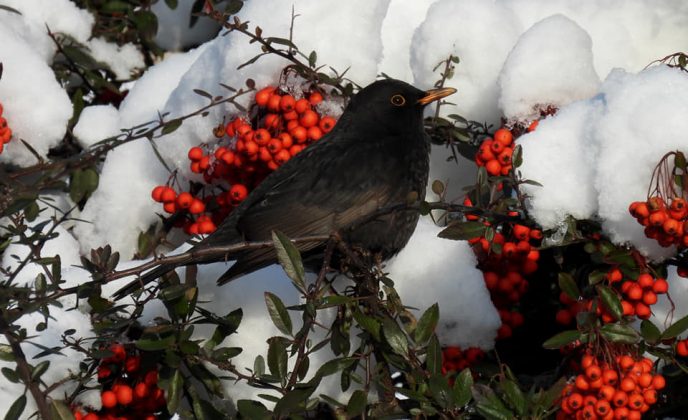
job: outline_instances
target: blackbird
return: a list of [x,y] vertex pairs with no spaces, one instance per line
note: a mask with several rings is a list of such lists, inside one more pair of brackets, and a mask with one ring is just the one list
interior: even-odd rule
[[[398,80],[387,79],[377,81],[362,89],[352,98],[333,130],[295,156],[268,176],[230,215],[214,232],[192,248],[189,252],[246,241],[270,241],[273,230],[279,230],[291,238],[328,235],[337,231],[348,244],[380,255],[384,259],[391,257],[404,247],[415,229],[419,216],[418,211],[408,210],[379,215],[379,209],[405,203],[412,192],[424,197],[428,177],[430,144],[423,128],[423,109],[425,105],[454,93],[456,89],[444,88],[424,91]],[[188,257],[188,261],[173,265],[163,264],[119,290],[116,295],[121,297],[174,269],[178,265],[200,264],[229,259],[237,260],[217,281],[221,284],[277,262],[274,249],[262,248],[211,258]],[[322,255],[327,241],[297,243],[297,247],[304,256]]]

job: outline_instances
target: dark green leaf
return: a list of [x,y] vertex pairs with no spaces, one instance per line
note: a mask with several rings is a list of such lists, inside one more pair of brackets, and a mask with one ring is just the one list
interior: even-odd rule
[[442,364],[442,355],[441,346],[436,335],[432,335],[430,340],[426,349],[426,363],[428,371],[432,374],[436,374],[441,372]]
[[265,361],[262,355],[258,355],[255,359],[254,361],[253,368],[253,373],[257,376],[259,377],[265,374]]
[[405,357],[408,356],[408,341],[406,336],[397,323],[393,320],[389,318],[384,318],[382,329],[385,340],[390,346],[395,353]]
[[175,131],[182,125],[183,121],[182,119],[176,118],[178,119],[173,119],[165,123],[161,130],[162,135],[166,135],[171,133]]
[[665,330],[661,335],[661,340],[671,339],[676,337],[688,329],[688,316],[685,316],[674,323]]
[[158,28],[158,24],[156,15],[150,11],[144,9],[140,9],[135,12],[131,15],[131,19],[138,30],[138,31],[142,38],[150,40],[156,35]]
[[352,394],[347,404],[346,411],[348,418],[355,418],[362,415],[366,409],[367,403],[367,397],[366,393],[362,390],[355,390]]
[[27,399],[26,394],[22,395],[16,400],[13,403],[9,408],[4,418],[6,420],[16,420],[20,419],[23,412],[27,403]]
[[579,331],[575,330],[568,330],[557,334],[544,342],[543,347],[547,349],[558,349],[579,339],[581,335]]
[[184,381],[180,369],[175,369],[167,390],[166,397],[167,404],[167,408],[170,413],[174,413],[176,412],[182,397]]
[[275,415],[282,417],[288,417],[287,414],[297,408],[304,405],[307,400],[317,387],[319,383],[319,378],[316,381],[312,380],[303,388],[296,388],[293,390],[288,392],[276,403],[274,410]]
[[242,417],[248,419],[269,419],[270,417],[269,412],[265,406],[261,403],[257,401],[251,400],[237,400],[237,408]]
[[504,379],[500,384],[505,396],[506,401],[516,412],[520,416],[525,415],[526,405],[526,401],[525,397],[523,393],[517,384],[513,381],[509,379]]
[[19,383],[19,377],[16,372],[16,371],[10,368],[6,367],[2,367],[0,370],[2,373],[10,382],[15,383]]
[[269,370],[272,375],[278,378],[282,381],[286,380],[287,372],[287,368],[288,356],[285,344],[283,340],[277,337],[273,337],[268,340],[269,345],[268,350],[267,361]]
[[434,332],[439,319],[439,308],[437,303],[436,303],[426,310],[419,320],[414,333],[416,343],[422,344],[428,341]]
[[219,361],[225,362],[234,357],[242,353],[243,349],[239,347],[223,347],[214,350],[212,354],[212,359]]
[[171,9],[176,9],[178,5],[178,0],[165,0],[166,5]]
[[433,398],[442,408],[446,408],[450,407],[453,403],[453,399],[450,390],[446,377],[440,374],[435,374],[430,377],[428,383],[429,389],[431,394]]
[[640,331],[643,338],[647,341],[652,344],[657,343],[660,337],[661,337],[661,333],[657,326],[654,325],[651,321],[647,320],[642,320],[640,326]]
[[558,273],[558,283],[561,290],[572,299],[577,301],[580,296],[580,291],[575,281],[569,273],[563,272]]
[[58,400],[51,400],[50,405],[50,410],[52,415],[52,419],[59,420],[73,420],[74,418],[72,411],[65,403],[64,401]]
[[31,374],[31,379],[35,381],[37,380],[46,372],[50,365],[50,361],[45,360],[41,362],[34,367]]
[[297,49],[297,48],[290,40],[283,38],[273,37],[269,37],[264,40],[272,45],[272,43],[276,44],[283,45],[287,46],[291,48]]
[[278,259],[285,272],[301,291],[305,291],[305,272],[301,256],[298,250],[286,235],[278,231],[272,231],[272,238]]
[[174,336],[170,336],[163,339],[140,339],[135,343],[136,347],[142,350],[147,351],[154,351],[165,350],[169,348],[175,340]]
[[674,164],[676,167],[681,169],[685,171],[687,168],[687,164],[685,156],[682,152],[678,151],[677,151],[674,157]]
[[0,344],[0,360],[7,362],[12,362],[16,359],[13,352],[11,346],[10,346],[6,344]]
[[458,240],[467,240],[482,236],[484,233],[486,228],[483,223],[475,221],[470,221],[468,222],[454,222],[448,226],[438,234],[438,237],[447,239]]
[[275,325],[283,334],[290,335],[292,334],[292,321],[284,304],[277,296],[269,292],[264,293],[265,300],[270,317]]
[[605,338],[610,341],[618,343],[635,344],[639,339],[638,333],[631,327],[627,325],[618,324],[607,324],[600,328],[600,334]]
[[471,373],[470,369],[466,368],[456,377],[452,391],[455,405],[458,407],[464,407],[471,399],[472,395],[471,391],[473,384],[473,377]]
[[316,51],[312,51],[309,55],[308,58],[308,62],[310,67],[313,68],[316,66],[317,59],[317,55]]
[[357,362],[359,360],[356,358],[344,357],[346,358],[338,358],[330,360],[323,364],[317,371],[316,376],[323,377],[331,375],[349,367],[353,363]]
[[513,168],[517,168],[521,166],[523,162],[522,155],[522,148],[520,144],[514,148],[512,155],[512,164]]
[[619,297],[615,291],[609,287],[603,285],[599,285],[596,287],[603,306],[615,319],[619,320],[623,315],[623,308],[620,301]]

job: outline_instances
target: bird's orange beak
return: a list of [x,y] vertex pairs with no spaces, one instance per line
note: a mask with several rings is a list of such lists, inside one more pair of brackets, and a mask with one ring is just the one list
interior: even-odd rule
[[425,105],[450,95],[458,91],[456,89],[447,87],[447,88],[432,89],[425,92],[425,96],[424,96],[417,101],[418,104]]

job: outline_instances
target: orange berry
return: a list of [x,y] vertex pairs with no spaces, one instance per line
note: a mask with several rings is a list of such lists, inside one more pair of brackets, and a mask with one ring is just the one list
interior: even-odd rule
[[238,136],[242,137],[246,135],[252,131],[252,129],[250,125],[244,123],[239,125],[238,125],[235,130]]
[[269,152],[273,154],[277,153],[277,152],[283,148],[282,143],[279,139],[272,138],[268,143],[266,147]]
[[664,222],[662,226],[663,231],[667,234],[673,236],[677,236],[682,226],[681,226],[680,222],[672,218],[667,218]]
[[612,399],[613,404],[617,407],[622,407],[626,405],[628,401],[628,397],[627,393],[621,390],[617,390],[614,394],[614,395]]
[[583,404],[583,398],[581,394],[576,392],[571,394],[568,398],[568,405],[571,409],[576,410],[580,408]]
[[242,184],[234,184],[230,189],[229,194],[232,200],[236,202],[242,201],[246,198],[248,194],[248,190],[246,186]]
[[620,389],[626,392],[630,392],[634,390],[635,390],[636,384],[634,380],[629,377],[626,377],[621,380],[620,385]]
[[619,359],[619,365],[624,371],[629,369],[634,366],[635,362],[633,358],[631,356],[627,355],[621,355]]
[[291,157],[291,155],[288,150],[282,149],[275,155],[274,160],[278,165],[281,165],[288,161]]
[[582,391],[587,391],[590,387],[589,383],[583,375],[578,375],[575,380],[575,387]]
[[660,227],[662,227],[668,216],[667,215],[665,211],[659,210],[649,215],[648,221],[651,226]]
[[121,385],[116,392],[117,402],[121,405],[125,406],[129,404],[133,401],[133,391],[131,387],[127,385]]
[[619,407],[614,409],[614,419],[617,420],[627,420],[629,417],[629,412],[628,408],[624,407]]
[[308,136],[308,133],[306,128],[301,126],[296,126],[296,127],[291,130],[290,130],[289,134],[295,139],[298,144],[303,143],[307,140]]
[[289,152],[292,157],[299,153],[300,152],[304,149],[304,146],[302,145],[294,145],[289,148]]
[[188,209],[191,205],[193,201],[194,198],[190,193],[186,192],[181,192],[177,197],[176,202],[177,206],[183,209]]
[[154,201],[158,202],[162,202],[162,195],[165,190],[168,187],[162,186],[157,186],[152,190],[151,195]]
[[216,229],[216,225],[210,220],[204,220],[200,222],[198,222],[198,232],[201,234],[209,234],[215,231]]
[[138,356],[131,356],[126,359],[125,364],[125,368],[126,372],[131,373],[138,371],[140,364],[141,358]]
[[657,294],[662,294],[667,293],[668,289],[668,283],[665,279],[661,278],[657,278],[652,286],[652,290]]
[[652,382],[653,378],[653,376],[649,373],[643,373],[637,377],[637,384],[642,388],[646,388],[650,386]]
[[676,347],[676,352],[679,356],[684,357],[688,356],[688,344],[687,340],[682,340],[677,342]]
[[318,124],[319,120],[318,114],[312,110],[308,110],[303,113],[299,119],[299,121],[300,125],[306,128],[309,128]]
[[[275,129],[279,127],[281,122],[280,120],[280,116],[278,114],[272,113],[268,113],[264,118],[263,122],[265,127]],[[241,134],[243,133],[238,133]]]
[[284,119],[287,121],[293,121],[298,120],[299,116],[299,114],[295,111],[292,110],[283,114]]
[[191,204],[188,209],[188,211],[192,214],[197,214],[201,213],[205,210],[205,206],[204,202],[198,199],[194,198]]
[[223,154],[222,153],[221,160],[224,162],[228,165],[231,165],[233,162],[234,164],[235,156],[234,152],[228,150],[228,151]]
[[294,107],[296,112],[300,114],[304,113],[306,111],[311,109],[311,105],[307,99],[302,98],[302,99],[297,100]]
[[323,101],[323,97],[319,92],[315,91],[316,92],[312,92],[309,96],[309,100],[310,104],[315,106]]
[[494,135],[494,139],[495,141],[500,143],[504,146],[509,146],[513,143],[513,138],[512,134],[508,129],[504,128],[501,128],[496,131]]
[[333,129],[336,123],[336,121],[333,117],[329,116],[326,116],[320,119],[319,126],[323,133],[327,133]]
[[602,372],[599,366],[596,365],[592,365],[585,369],[585,373],[588,379],[592,381],[595,381],[601,378]]
[[649,306],[649,305],[653,305],[658,301],[657,296],[653,291],[649,290],[647,290],[643,295],[643,299],[642,297],[643,303],[644,303]]
[[314,141],[316,141],[320,139],[323,135],[323,133],[321,129],[317,126],[313,126],[309,128],[308,128],[307,132],[308,138]]
[[164,203],[163,208],[164,211],[171,214],[175,213],[177,210],[177,206],[175,202],[173,200],[172,202],[168,202]]
[[645,288],[651,288],[654,282],[654,278],[649,274],[645,273],[643,273],[639,275],[637,279],[637,283],[640,287]]
[[116,406],[117,404],[117,395],[112,391],[107,390],[109,391],[103,391],[101,395],[101,402],[103,407],[108,408],[112,408]]
[[631,283],[626,292],[626,295],[629,299],[634,300],[639,300],[641,299],[643,295],[643,291],[641,287],[636,283]]
[[259,129],[254,132],[253,141],[259,145],[259,146],[263,146],[267,144],[270,140],[271,136],[269,131],[265,129]]
[[267,104],[267,108],[272,111],[279,111],[280,109],[281,98],[282,98],[280,94],[273,93],[269,98]]
[[188,158],[193,161],[197,161],[201,159],[203,156],[203,152],[201,148],[199,147],[193,147],[189,150],[188,154]]
[[292,136],[287,133],[280,133],[278,137],[282,144],[283,149],[284,148],[289,148],[293,145],[293,141]]
[[140,382],[135,386],[134,391],[134,395],[135,395],[137,399],[142,399],[146,397],[148,395],[149,391],[148,387],[144,382]]
[[597,419],[597,416],[595,412],[595,408],[594,405],[585,405],[582,411],[581,418],[584,419],[588,419],[592,420],[593,419]]
[[286,95],[280,98],[280,109],[284,112],[289,112],[294,110],[295,104],[296,102],[293,96],[289,95]]
[[489,160],[486,164],[485,167],[489,175],[496,176],[500,175],[501,171],[502,168],[500,164],[496,159],[491,159],[493,160]]
[[257,92],[255,96],[255,101],[259,106],[264,107],[266,106],[275,89],[274,87],[266,87]]
[[664,388],[666,384],[665,378],[662,375],[658,374],[654,375],[652,383],[653,388],[656,390],[660,390]]
[[630,408],[638,410],[642,407],[644,403],[644,399],[642,395],[638,393],[633,393],[629,395],[628,400],[628,405]]
[[603,385],[598,392],[598,398],[601,400],[611,401],[613,398],[614,394],[616,390],[613,386],[609,385]]
[[636,316],[641,319],[648,319],[651,315],[651,311],[649,307],[645,304],[641,302],[637,302],[635,305],[635,310]]
[[536,129],[539,124],[539,120],[535,120],[531,122],[527,129],[527,132],[531,132],[536,130]]
[[595,405],[595,411],[597,415],[601,416],[605,416],[612,411],[610,403],[606,400],[598,400],[596,404]]
[[99,418],[97,414],[93,413],[87,413],[83,418],[82,420],[99,420]]
[[176,193],[172,188],[168,187],[163,187],[165,188],[161,193],[160,198],[162,202],[166,203],[170,202],[174,202],[176,199]]
[[626,316],[631,316],[635,314],[635,310],[633,305],[629,302],[625,300],[622,300],[621,303],[623,311],[623,315]]
[[643,391],[643,398],[645,403],[649,405],[655,404],[657,401],[657,393],[658,392],[653,389],[650,389]]

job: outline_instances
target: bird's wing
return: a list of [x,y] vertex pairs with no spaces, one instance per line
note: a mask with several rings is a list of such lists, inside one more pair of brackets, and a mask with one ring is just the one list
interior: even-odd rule
[[[270,240],[272,230],[279,230],[291,238],[320,235],[329,235],[369,216],[381,207],[404,200],[399,194],[394,178],[395,166],[401,165],[398,154],[390,153],[386,138],[367,142],[363,139],[347,139],[340,136],[330,144],[317,143],[302,152],[303,156],[297,155],[281,173],[279,177],[269,177],[252,195],[253,201],[241,209],[234,223],[227,225],[241,234],[246,240],[254,241]],[[241,254],[238,260],[220,280],[222,282],[273,263],[275,259],[274,249],[261,249]],[[323,246],[322,242],[297,244],[302,253]],[[356,147],[349,147],[354,140]],[[365,170],[361,165],[365,161]]]

